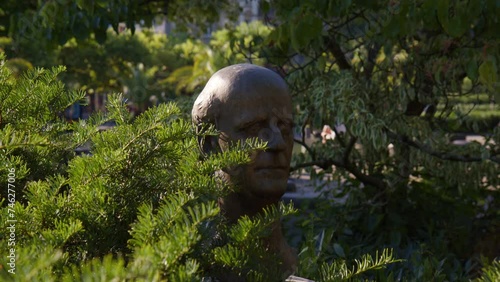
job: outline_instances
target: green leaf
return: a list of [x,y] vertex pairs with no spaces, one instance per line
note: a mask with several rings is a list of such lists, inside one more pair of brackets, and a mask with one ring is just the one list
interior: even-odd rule
[[478,80],[479,75],[477,62],[473,59],[469,59],[466,64],[466,72],[468,77],[473,81],[475,81],[477,78]]
[[449,0],[442,0],[436,2],[437,6],[436,8],[437,10],[437,15],[439,20],[443,26],[448,24],[448,10],[450,6]]
[[97,0],[95,1],[96,5],[97,5],[102,8],[106,8],[108,4],[108,1],[104,0]]
[[321,19],[310,14],[305,14],[297,17],[296,21],[298,21],[297,25],[289,24],[289,30],[291,38],[292,47],[298,51],[303,48],[307,46],[310,42],[316,38],[321,35],[323,24]]
[[451,5],[449,0],[442,0],[437,2],[437,12],[438,18],[445,32],[454,37],[460,37],[469,29],[467,7],[465,7],[459,3],[454,3]]
[[490,58],[482,63],[479,67],[479,78],[480,82],[487,86],[490,90],[494,91],[494,84],[497,83],[498,77],[498,70],[495,61],[493,57],[490,57]]
[[83,9],[84,9],[85,5],[86,5],[86,1],[84,0],[76,0],[76,5],[77,3],[78,8]]
[[319,57],[317,62],[318,66],[318,68],[321,72],[322,71],[325,69],[326,65],[326,58],[324,56],[320,56],[322,57]]
[[341,245],[337,243],[334,243],[333,245],[335,253],[339,256],[341,257],[345,257],[345,254],[343,249]]

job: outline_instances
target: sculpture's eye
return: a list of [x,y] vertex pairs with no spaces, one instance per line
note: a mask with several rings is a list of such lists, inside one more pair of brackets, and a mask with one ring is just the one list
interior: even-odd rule
[[282,135],[285,136],[291,134],[293,125],[292,123],[284,121],[280,121],[279,123],[278,121],[278,128],[279,128]]
[[254,123],[244,128],[245,133],[249,136],[255,137],[259,135],[259,131],[262,129],[262,125],[261,127],[260,123]]
[[266,141],[272,141],[272,139],[274,136],[274,135],[271,129],[267,128],[263,128],[259,130],[258,136],[261,140]]

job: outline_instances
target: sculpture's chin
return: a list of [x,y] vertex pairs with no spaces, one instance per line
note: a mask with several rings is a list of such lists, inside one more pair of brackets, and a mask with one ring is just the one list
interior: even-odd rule
[[286,190],[287,178],[269,178],[264,177],[255,179],[249,183],[251,185],[251,189],[249,189],[255,197],[268,199],[269,200],[278,200],[282,197]]
[[218,176],[223,178],[223,179],[239,186],[240,192],[241,194],[250,196],[249,200],[252,198],[263,199],[270,202],[277,201],[282,197],[286,190],[289,173],[288,172],[288,168],[273,169],[275,168],[256,169],[249,167],[240,167],[225,172],[221,171],[218,172]]

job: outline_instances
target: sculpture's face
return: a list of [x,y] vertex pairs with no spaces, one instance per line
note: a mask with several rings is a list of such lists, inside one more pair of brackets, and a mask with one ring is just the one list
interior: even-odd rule
[[291,99],[285,87],[256,82],[248,89],[236,89],[237,95],[232,95],[226,102],[219,116],[217,127],[221,133],[219,144],[222,149],[227,148],[229,140],[243,140],[255,137],[268,142],[268,149],[264,151],[257,151],[251,154],[251,163],[236,168],[225,170],[225,178],[241,187],[240,194],[276,201],[283,195],[286,188],[293,145],[292,118],[292,108]]

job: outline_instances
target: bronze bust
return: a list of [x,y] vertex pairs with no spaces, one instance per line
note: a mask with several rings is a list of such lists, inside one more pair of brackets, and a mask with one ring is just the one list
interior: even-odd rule
[[[292,103],[286,82],[276,73],[271,70],[258,66],[249,64],[237,64],[221,69],[212,76],[194,103],[192,111],[193,123],[197,126],[204,124],[213,124],[220,133],[218,137],[211,136],[209,140],[203,140],[200,146],[205,153],[228,148],[230,142],[255,137],[267,142],[267,149],[263,151],[256,151],[251,154],[251,162],[236,168],[220,171],[221,177],[231,185],[236,185],[241,188],[219,200],[221,211],[229,222],[235,222],[243,215],[253,216],[267,206],[277,204],[286,189],[293,145],[292,118]],[[269,237],[265,241],[270,251],[277,253],[282,259],[284,270],[290,274],[296,267],[296,256],[286,242],[283,236],[280,222],[276,222]]]

